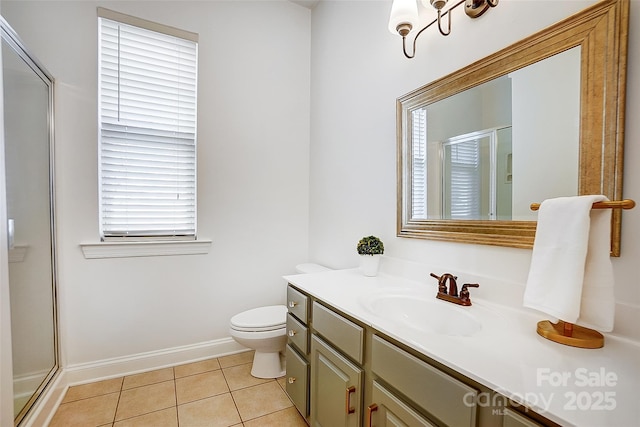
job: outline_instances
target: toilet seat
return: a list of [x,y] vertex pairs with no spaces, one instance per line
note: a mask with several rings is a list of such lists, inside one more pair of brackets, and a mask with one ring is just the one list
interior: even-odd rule
[[287,308],[283,305],[277,305],[273,306],[266,306],[248,310],[235,315],[230,319],[230,328],[238,331],[255,332],[271,331],[286,328],[286,320]]

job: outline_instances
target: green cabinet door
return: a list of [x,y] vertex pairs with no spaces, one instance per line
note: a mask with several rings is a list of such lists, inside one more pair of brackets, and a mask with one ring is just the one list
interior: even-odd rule
[[435,425],[429,422],[425,417],[418,413],[376,381],[374,381],[372,397],[373,403],[367,406],[366,413],[367,420],[365,425],[369,427],[435,427]]
[[363,370],[348,360],[337,351],[313,334],[311,345],[311,427],[361,427],[363,394],[362,392]]
[[286,391],[292,401],[298,410],[306,419],[309,415],[308,406],[308,379],[309,363],[296,352],[291,345],[287,344],[286,349]]

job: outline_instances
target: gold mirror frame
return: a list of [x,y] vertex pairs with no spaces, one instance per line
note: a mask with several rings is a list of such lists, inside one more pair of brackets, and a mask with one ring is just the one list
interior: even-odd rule
[[[410,126],[410,111],[416,107],[430,104],[577,46],[581,46],[580,135],[578,193],[582,195],[591,194],[604,194],[611,200],[622,200],[622,180],[629,0],[604,0],[556,24],[470,65],[407,94],[397,99],[397,171],[398,175],[397,236],[404,237],[525,248],[532,248],[537,221],[438,220],[420,220],[411,218],[410,166],[406,148]],[[614,209],[612,213],[611,255],[620,255],[621,209]],[[540,199],[530,203],[541,203]]]

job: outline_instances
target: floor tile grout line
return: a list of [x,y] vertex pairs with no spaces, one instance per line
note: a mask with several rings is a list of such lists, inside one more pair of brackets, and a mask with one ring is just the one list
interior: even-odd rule
[[244,426],[243,420],[239,409],[232,392],[227,377],[223,368],[221,368],[221,371],[226,384],[227,385],[228,393],[231,398],[241,423]]
[[111,391],[105,393],[78,398],[77,399],[64,402],[60,402],[60,406],[65,405],[67,405],[87,400],[92,399],[98,398],[117,393],[120,393],[120,391]]
[[118,397],[113,415],[113,418],[111,422],[112,427],[115,423],[116,416],[120,402],[124,385],[124,377],[123,375],[122,380],[120,385],[120,389],[118,393]]
[[173,376],[174,394],[175,412],[176,422],[176,426],[179,427],[180,424],[178,410],[179,410],[178,405],[178,394],[177,385],[176,370],[174,365],[172,368]]
[[140,414],[131,416],[119,420],[115,420],[111,423],[114,424],[117,422],[121,422],[145,416],[159,412],[167,410],[167,409],[176,408],[176,414],[177,412],[177,406],[171,406],[167,407],[153,410],[149,412],[147,412]]
[[198,398],[196,399],[177,404],[176,407],[178,407],[190,404],[197,402],[201,402],[201,401],[217,397],[219,397],[226,394],[230,394],[232,392],[226,391],[228,392],[224,392],[207,396]]
[[[177,398],[177,385],[176,381],[179,379],[185,378],[187,377],[181,377],[174,380],[175,400],[176,403],[175,407],[178,408],[179,406],[208,399],[212,397],[220,396],[226,394],[230,394],[233,399],[232,392],[243,390],[254,387],[259,386],[273,382],[278,382],[277,379],[268,379],[265,381],[258,384],[247,385],[234,390],[231,390],[230,386],[224,371],[222,369],[221,371],[227,387],[227,391],[203,397],[186,402],[178,403]],[[128,389],[122,391],[134,390],[134,389],[163,383],[168,382],[173,380],[166,380],[160,382],[148,384]],[[164,408],[155,410],[148,413],[158,412],[157,411],[166,409],[168,408]],[[133,417],[128,417],[127,419],[136,417],[146,414],[140,414]],[[201,373],[216,372],[215,371],[206,371]],[[282,388],[278,383],[278,387]],[[235,406],[235,400],[234,403]]]
[[[223,369],[219,361],[220,357],[212,357],[214,358],[204,359],[197,362],[185,363],[168,367],[150,370],[103,380],[100,380],[78,385],[74,385],[69,388],[79,387],[96,383],[118,379],[122,380],[118,391],[113,391],[103,392],[99,394],[83,397],[63,403],[65,404],[77,401],[101,396],[118,392],[126,391],[137,388],[160,383],[170,380],[162,380],[146,384],[139,385],[124,389],[125,378],[146,374],[159,370],[170,368],[172,368],[174,380],[178,379],[175,373],[175,368],[178,366],[182,366],[212,360],[218,360],[218,368],[213,369],[209,369],[191,374],[186,375],[178,378],[183,378],[209,372],[211,372]],[[234,365],[226,366],[223,368],[230,368],[252,363],[249,360],[248,362],[238,363]]]
[[[115,413],[114,416],[114,421],[110,424],[114,425],[116,422],[120,422],[162,411],[172,408],[172,407],[176,409],[176,414],[178,426],[179,426],[179,422],[178,409],[180,405],[177,404],[177,395],[176,397],[176,405],[158,409],[142,414],[141,414],[121,419],[123,420],[115,420]],[[240,425],[244,426],[246,421],[251,421],[280,412],[283,412],[295,406],[292,405],[285,408],[262,414],[256,417],[250,418],[246,420],[241,420]],[[239,411],[232,393],[229,390],[228,392],[220,393],[214,396],[219,396],[226,394],[229,394],[233,401],[237,411],[239,416],[240,415]],[[246,388],[258,386],[269,383],[274,381],[278,383],[278,387],[281,388],[282,387],[276,379],[271,380],[261,384],[257,384]],[[190,403],[205,399],[207,398],[202,398],[189,402],[185,402],[184,404]],[[113,394],[117,392],[107,393],[108,394]],[[116,406],[116,412],[117,410],[117,404]],[[164,382],[168,382],[168,380]],[[174,385],[175,387],[175,380]],[[208,398],[213,396],[210,396]]]
[[[176,391],[175,374],[174,379],[170,379],[152,383],[130,388],[125,390],[121,390],[116,407],[116,411],[114,415],[114,419],[112,424],[125,420],[147,415],[153,413],[175,407],[177,413],[177,398]],[[174,387],[174,405],[163,408],[159,408],[148,412],[142,413],[125,418],[118,420],[117,417],[117,411],[123,392],[126,392],[144,387],[157,385],[170,382],[172,380]],[[173,373],[173,367],[172,370]],[[124,385],[124,379],[123,382]]]
[[[288,409],[295,406],[286,392],[285,393],[286,398],[292,405],[285,408],[282,408],[274,411],[259,415],[259,416],[251,418],[244,420],[240,414],[240,411],[233,395],[233,392],[230,392],[233,401],[237,411],[240,416],[243,427],[245,422],[255,420],[260,418],[266,416],[280,412]],[[275,378],[260,384],[257,384],[233,391],[243,390],[248,388],[260,386],[271,382],[275,382],[277,384],[278,388],[282,389],[281,385],[278,383],[277,378]]]

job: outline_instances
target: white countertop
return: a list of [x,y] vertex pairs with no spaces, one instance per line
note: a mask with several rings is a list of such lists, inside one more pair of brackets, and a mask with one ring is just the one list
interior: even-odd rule
[[[519,307],[498,304],[473,295],[478,289],[470,289],[473,306],[459,308],[475,316],[482,324],[482,329],[472,336],[453,336],[423,332],[372,313],[366,306],[366,299],[373,294],[394,291],[409,291],[421,296],[436,298],[437,280],[420,282],[381,273],[376,277],[366,277],[357,269],[285,276],[285,280],[367,325],[413,348],[421,353],[506,396],[524,404],[549,419],[562,425],[610,427],[640,427],[640,347],[637,343],[605,335],[605,346],[600,349],[581,349],[554,343],[539,336],[536,332],[536,322],[547,319],[543,314]],[[482,292],[477,292],[488,298],[491,294],[491,283],[481,283]],[[437,299],[437,303],[453,305]]]

